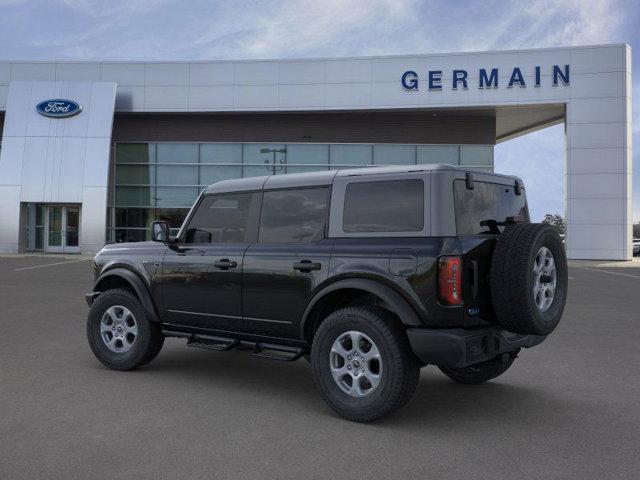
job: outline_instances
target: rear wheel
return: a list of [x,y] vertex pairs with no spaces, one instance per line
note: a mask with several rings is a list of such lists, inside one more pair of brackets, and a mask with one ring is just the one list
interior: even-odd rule
[[149,320],[144,311],[138,299],[129,291],[121,289],[113,289],[100,294],[91,306],[87,320],[87,336],[90,347],[97,359],[109,368],[117,370],[129,370],[146,364],[155,358],[163,346],[164,340],[160,325]]
[[333,410],[346,419],[358,422],[369,422],[393,412],[408,402],[415,390],[419,377],[419,366],[411,350],[404,330],[393,316],[384,310],[372,307],[348,307],[332,313],[320,326],[314,338],[311,355],[311,363],[315,379],[323,398]]
[[501,375],[507,371],[513,363],[515,359],[515,354],[505,354],[488,361],[466,367],[460,368],[438,367],[446,376],[460,383],[467,384],[477,384],[485,382]]

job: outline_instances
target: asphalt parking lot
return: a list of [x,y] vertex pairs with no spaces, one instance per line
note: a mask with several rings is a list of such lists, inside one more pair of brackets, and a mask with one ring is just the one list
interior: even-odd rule
[[219,353],[185,347],[185,340],[168,339],[156,361],[133,373],[109,371],[94,359],[85,340],[86,305],[82,295],[91,288],[90,261],[52,257],[0,257],[0,479],[45,478],[66,479],[291,478],[372,478],[577,479],[639,478],[640,461],[640,268],[571,267],[570,292],[565,316],[557,331],[537,349],[525,351],[505,375],[483,386],[458,386],[431,367],[424,368],[414,401],[398,413],[372,425],[351,424],[334,416],[317,395],[309,366],[303,361],[287,363],[252,358],[243,352]]

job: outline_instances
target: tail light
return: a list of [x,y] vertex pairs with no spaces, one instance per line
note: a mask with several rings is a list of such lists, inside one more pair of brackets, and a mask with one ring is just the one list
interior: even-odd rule
[[439,273],[438,277],[439,289],[439,299],[441,303],[451,306],[461,305],[462,301],[461,294],[461,261],[460,257],[454,256],[446,256],[439,259]]

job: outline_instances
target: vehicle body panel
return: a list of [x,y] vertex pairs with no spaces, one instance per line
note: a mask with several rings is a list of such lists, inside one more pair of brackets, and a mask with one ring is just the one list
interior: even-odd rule
[[[177,240],[169,243],[149,242],[108,245],[95,257],[94,266],[97,282],[93,290],[99,294],[99,280],[121,268],[137,277],[147,290],[148,300],[161,322],[178,332],[197,332],[284,344],[310,346],[304,335],[305,321],[314,305],[337,288],[360,289],[378,297],[407,325],[415,329],[458,329],[493,328],[495,321],[488,281],[491,259],[498,235],[486,234],[457,236],[452,184],[456,180],[493,182],[513,188],[518,178],[440,165],[355,169],[230,180],[219,182],[205,189],[194,205],[181,229]],[[247,242],[230,244],[184,244],[185,228],[200,202],[208,195],[318,186],[331,186],[330,212],[324,240],[314,242],[284,243],[258,243],[256,234]],[[420,178],[424,180],[425,207],[423,231],[415,233],[399,232],[367,234],[348,234],[343,231],[341,208],[344,204],[345,188],[350,182],[374,181],[398,178]],[[462,260],[462,306],[444,306],[438,299],[438,278],[439,258],[450,255],[460,256]],[[316,269],[305,271],[293,266],[304,260],[318,265]],[[221,268],[215,264],[221,260],[236,264],[232,267]],[[258,228],[259,216],[251,220]]]

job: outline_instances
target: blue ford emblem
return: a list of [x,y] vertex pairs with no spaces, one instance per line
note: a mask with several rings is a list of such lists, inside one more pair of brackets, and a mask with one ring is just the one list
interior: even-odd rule
[[49,99],[41,102],[37,104],[36,109],[40,114],[48,117],[63,118],[74,116],[82,111],[82,106],[73,101],[64,99]]

